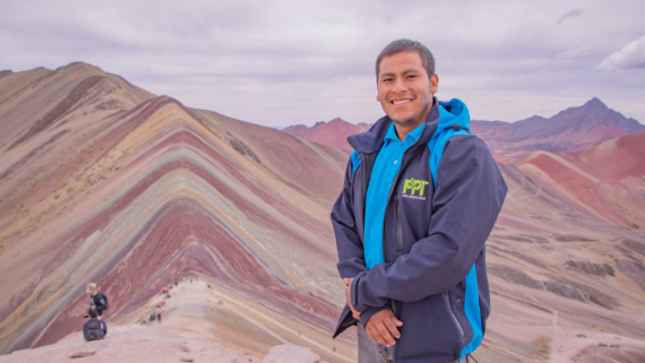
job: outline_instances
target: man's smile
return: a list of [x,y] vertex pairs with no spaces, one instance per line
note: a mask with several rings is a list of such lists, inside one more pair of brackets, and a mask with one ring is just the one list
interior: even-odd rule
[[392,100],[391,103],[395,105],[399,105],[408,103],[412,101],[411,99],[405,99],[401,100]]

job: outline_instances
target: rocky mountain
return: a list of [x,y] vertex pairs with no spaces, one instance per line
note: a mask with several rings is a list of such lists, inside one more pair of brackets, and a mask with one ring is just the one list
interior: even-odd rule
[[[234,120],[212,112],[192,110],[167,96],[157,97],[87,64],[72,64],[54,71],[43,69],[14,73],[0,79],[0,273],[6,277],[0,284],[0,352],[50,344],[80,328],[89,302],[83,287],[94,280],[108,297],[111,305],[106,317],[110,321],[134,310],[155,295],[161,287],[188,273],[203,274],[214,290],[232,292],[256,312],[290,317],[287,324],[307,334],[309,340],[335,344],[340,355],[351,350],[352,337],[332,341],[329,333],[340,310],[343,287],[335,268],[336,250],[329,221],[329,208],[340,190],[348,153],[335,148],[307,142],[274,130]],[[262,325],[250,324],[229,336],[230,344],[242,346],[248,341],[274,341]],[[212,326],[223,330],[241,318],[238,312]]]
[[[275,345],[292,344],[311,348],[321,359],[334,363],[356,360],[356,335],[352,330],[332,341],[331,335],[344,300],[344,287],[336,271],[337,254],[328,214],[339,192],[350,152],[207,111],[190,109],[168,96],[158,97],[98,68],[77,62],[56,70],[38,69],[21,72],[5,72],[0,79],[0,273],[7,278],[0,280],[0,354],[0,361],[38,360],[49,355],[67,359],[81,349],[79,334],[89,302],[83,287],[92,280],[109,296],[110,307],[104,316],[113,334],[95,351],[94,361],[121,356],[121,350],[157,351],[172,359],[214,359],[216,353],[230,360],[261,361]],[[481,362],[558,362],[639,361],[645,346],[642,303],[645,298],[645,207],[642,134],[623,136],[582,151],[557,153],[539,151],[512,161],[500,156],[499,165],[510,191],[487,246],[492,310],[482,347],[474,355]],[[151,311],[164,313],[162,324],[147,321]]]
[[540,116],[534,116],[530,118],[512,123],[480,121],[472,121],[471,126],[474,133],[487,143],[489,147],[505,157],[512,158],[526,155],[534,151],[562,152],[580,150],[594,146],[611,139],[629,134],[645,131],[645,126],[633,119],[627,119],[621,114],[609,108],[597,98],[593,98],[582,106],[569,108],[548,119]]
[[[582,106],[569,108],[548,119],[538,116],[511,123],[499,121],[471,121],[471,128],[474,133],[487,143],[496,161],[501,162],[526,155],[534,151],[562,152],[580,150],[594,146],[613,138],[645,131],[645,126],[633,119],[626,118],[621,114],[609,108],[597,98],[593,98]],[[347,136],[366,131],[372,125],[364,124],[354,125],[338,118],[327,123],[319,122],[310,128],[304,125],[298,125],[287,127],[283,131],[292,135],[321,144],[335,146],[349,151],[353,150],[346,141]]]
[[[624,343],[635,336],[634,323],[645,322],[645,314],[634,307],[634,302],[642,298],[645,288],[645,240],[641,225],[645,219],[645,170],[643,166],[645,132],[621,137],[582,151],[557,154],[539,151],[522,158],[498,164],[510,189],[503,210],[487,244],[489,273],[498,284],[492,284],[493,305],[501,310],[494,309],[491,341],[501,345],[518,343],[510,332],[521,334],[518,327],[540,333],[523,341],[534,348],[535,358],[521,357],[519,361],[586,362],[609,361],[640,361],[643,341],[627,349]],[[495,328],[497,320],[504,321],[505,331]],[[549,301],[555,295],[570,301]]]
[[325,145],[334,146],[349,151],[354,150],[347,141],[347,137],[351,135],[361,133],[369,129],[370,125],[363,123],[355,125],[338,118],[325,123],[324,121],[318,122],[312,127],[308,127],[304,125],[298,125],[290,126],[282,130],[285,133],[310,141]]
[[545,185],[549,185],[551,190],[558,198],[575,204],[580,211],[615,225],[640,229],[645,227],[645,131],[612,139],[594,147],[578,151],[556,154],[536,152],[511,162],[524,172],[526,178],[530,178],[534,181],[539,180]]

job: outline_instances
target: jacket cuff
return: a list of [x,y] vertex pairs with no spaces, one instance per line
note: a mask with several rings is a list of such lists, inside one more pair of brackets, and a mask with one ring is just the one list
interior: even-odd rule
[[358,285],[361,279],[369,271],[366,271],[356,276],[351,285],[351,296],[352,304],[355,310],[362,313],[366,311],[371,306],[367,305],[361,304],[360,300]]
[[377,313],[383,310],[392,310],[392,308],[388,305],[384,305],[386,306],[378,307],[379,308],[371,307],[369,308],[362,313],[361,314],[361,319],[360,321],[364,328],[371,317]]

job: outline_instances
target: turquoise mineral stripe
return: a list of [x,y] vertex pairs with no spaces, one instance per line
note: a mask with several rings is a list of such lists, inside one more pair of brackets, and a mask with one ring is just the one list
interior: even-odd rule
[[473,352],[478,348],[481,343],[483,336],[479,298],[477,275],[475,263],[473,265],[469,273],[465,279],[466,284],[465,293],[465,314],[473,330],[473,337],[470,343],[462,349],[461,354],[458,361],[462,359],[464,356]]

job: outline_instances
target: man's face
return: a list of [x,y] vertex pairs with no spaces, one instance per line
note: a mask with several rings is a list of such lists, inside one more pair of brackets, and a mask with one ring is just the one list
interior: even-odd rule
[[433,103],[433,95],[438,89],[438,75],[434,75],[430,78],[423,66],[422,59],[418,52],[400,52],[385,57],[381,60],[377,84],[377,98],[386,114],[396,123],[405,126],[414,126],[419,125],[425,121]]

